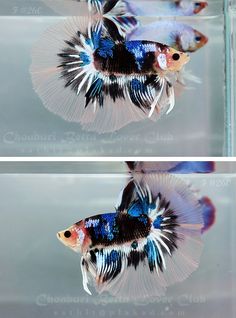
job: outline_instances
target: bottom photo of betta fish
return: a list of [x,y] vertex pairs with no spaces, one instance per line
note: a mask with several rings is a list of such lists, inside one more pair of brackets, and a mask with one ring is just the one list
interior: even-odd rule
[[168,286],[184,280],[198,268],[202,249],[202,234],[213,225],[215,218],[215,208],[209,197],[197,196],[193,189],[179,178],[175,177],[174,173],[208,173],[214,171],[214,164],[208,162],[200,163],[188,162],[156,163],[152,165],[139,162],[126,162],[131,172],[131,176],[121,192],[117,203],[113,212],[93,215],[81,220],[64,230],[57,233],[57,237],[64,245],[81,254],[81,267],[84,289],[88,294],[93,295],[87,285],[92,284],[99,293],[107,292],[115,296],[130,300],[158,297],[164,295]]
[[0,296],[1,302],[0,317],[28,317],[29,313],[35,317],[180,317],[221,317],[225,314],[229,317],[235,317],[233,302],[235,295],[235,270],[236,266],[235,247],[236,242],[235,225],[236,162],[183,161],[153,162],[144,161],[110,162],[42,162],[0,163],[0,176],[1,198],[0,203],[2,228],[1,233]]

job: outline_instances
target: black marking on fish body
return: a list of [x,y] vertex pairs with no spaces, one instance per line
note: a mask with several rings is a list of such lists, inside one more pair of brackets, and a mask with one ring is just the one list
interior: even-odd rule
[[100,56],[98,50],[94,52],[94,59],[97,70],[101,71],[101,72],[113,74],[116,73],[120,74],[129,75],[135,73],[140,73],[137,66],[135,58],[132,53],[129,53],[126,49],[123,43],[118,43],[113,50],[113,56],[111,57],[107,57],[105,58]]
[[147,53],[146,54],[145,59],[143,61],[142,68],[142,72],[147,73],[147,74],[154,73],[153,70],[153,64],[154,64],[156,59],[155,54],[154,52],[149,52]]
[[142,66],[140,67],[137,62],[137,60],[134,53],[128,51],[125,45],[125,42],[120,42],[115,44],[112,56],[106,57],[102,57],[99,53],[99,48],[94,53],[94,59],[97,70],[106,73],[115,74],[113,73],[126,75],[139,74],[149,74],[154,72],[153,65],[155,61],[155,52],[147,52],[142,60]]
[[119,235],[117,238],[117,242],[120,242],[119,243],[132,241],[140,238],[144,238],[148,236],[150,232],[151,227],[151,223],[149,218],[147,215],[143,214],[139,217],[133,217],[125,213],[120,213],[119,212],[117,221],[119,225]]
[[103,220],[102,215],[95,216],[84,220],[86,221],[90,219],[91,220],[98,220],[99,218],[99,223],[97,227],[88,227],[87,229],[90,238],[92,242],[91,246],[94,247],[101,245],[106,246],[111,246],[115,244],[120,245],[127,242],[131,242],[138,239],[147,237],[149,235],[151,227],[151,222],[147,215],[142,215],[142,219],[139,217],[132,217],[125,213],[116,213],[114,225],[111,231],[113,238],[111,239],[107,236],[103,234],[101,228],[107,224],[105,220]]

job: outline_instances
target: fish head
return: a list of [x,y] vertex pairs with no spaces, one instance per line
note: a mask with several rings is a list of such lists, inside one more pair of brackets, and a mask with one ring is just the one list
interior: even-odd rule
[[201,48],[202,47],[208,42],[208,38],[200,32],[194,29],[190,28],[186,28],[179,34],[175,35],[174,39],[175,43],[174,48],[182,52],[194,52]]
[[197,14],[207,7],[208,3],[205,1],[196,1],[178,0],[173,0],[179,14],[180,15],[192,15]]
[[208,4],[207,2],[200,1],[196,1],[195,3],[194,1],[194,5],[193,12],[195,14],[197,14],[209,5]]
[[82,223],[84,223],[82,221],[75,224],[64,230],[60,231],[57,233],[57,237],[62,244],[63,242],[63,244],[71,249],[76,252],[82,252],[83,247],[85,242],[86,234],[86,228],[85,230]]
[[208,39],[205,35],[198,31],[194,29],[194,31],[193,29],[194,35],[193,43],[194,44],[190,45],[189,50],[191,52],[193,52],[199,49],[205,45],[207,44],[208,40]]
[[154,64],[154,68],[158,73],[160,70],[164,71],[175,72],[180,71],[183,67],[188,62],[190,58],[188,54],[183,52],[181,52],[173,48],[165,46],[164,45],[161,49],[157,50],[156,55],[156,60]]

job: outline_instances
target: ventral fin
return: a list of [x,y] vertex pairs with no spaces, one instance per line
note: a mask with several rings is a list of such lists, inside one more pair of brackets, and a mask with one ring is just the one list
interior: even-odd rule
[[157,282],[157,276],[153,270],[153,266],[149,264],[148,257],[150,258],[147,246],[147,239],[131,242],[130,242],[121,246],[116,246],[98,249],[88,252],[85,257],[87,266],[87,272],[84,279],[84,286],[88,291],[87,283],[89,280],[87,274],[92,280],[96,289],[99,293],[107,292],[121,300],[125,301],[143,299],[153,296],[160,296],[164,294],[165,286]]

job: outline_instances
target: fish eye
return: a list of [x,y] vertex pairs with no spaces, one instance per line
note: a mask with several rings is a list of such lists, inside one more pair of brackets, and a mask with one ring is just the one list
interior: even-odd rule
[[176,61],[180,59],[180,55],[178,53],[174,53],[172,56],[172,58],[175,62]]
[[195,4],[195,7],[199,8],[197,7],[201,6],[201,3],[199,2],[195,2],[194,6]]
[[71,232],[67,230],[67,231],[64,232],[64,236],[67,238],[69,238],[71,236]]
[[195,39],[196,42],[200,42],[201,40],[201,36],[196,36]]

